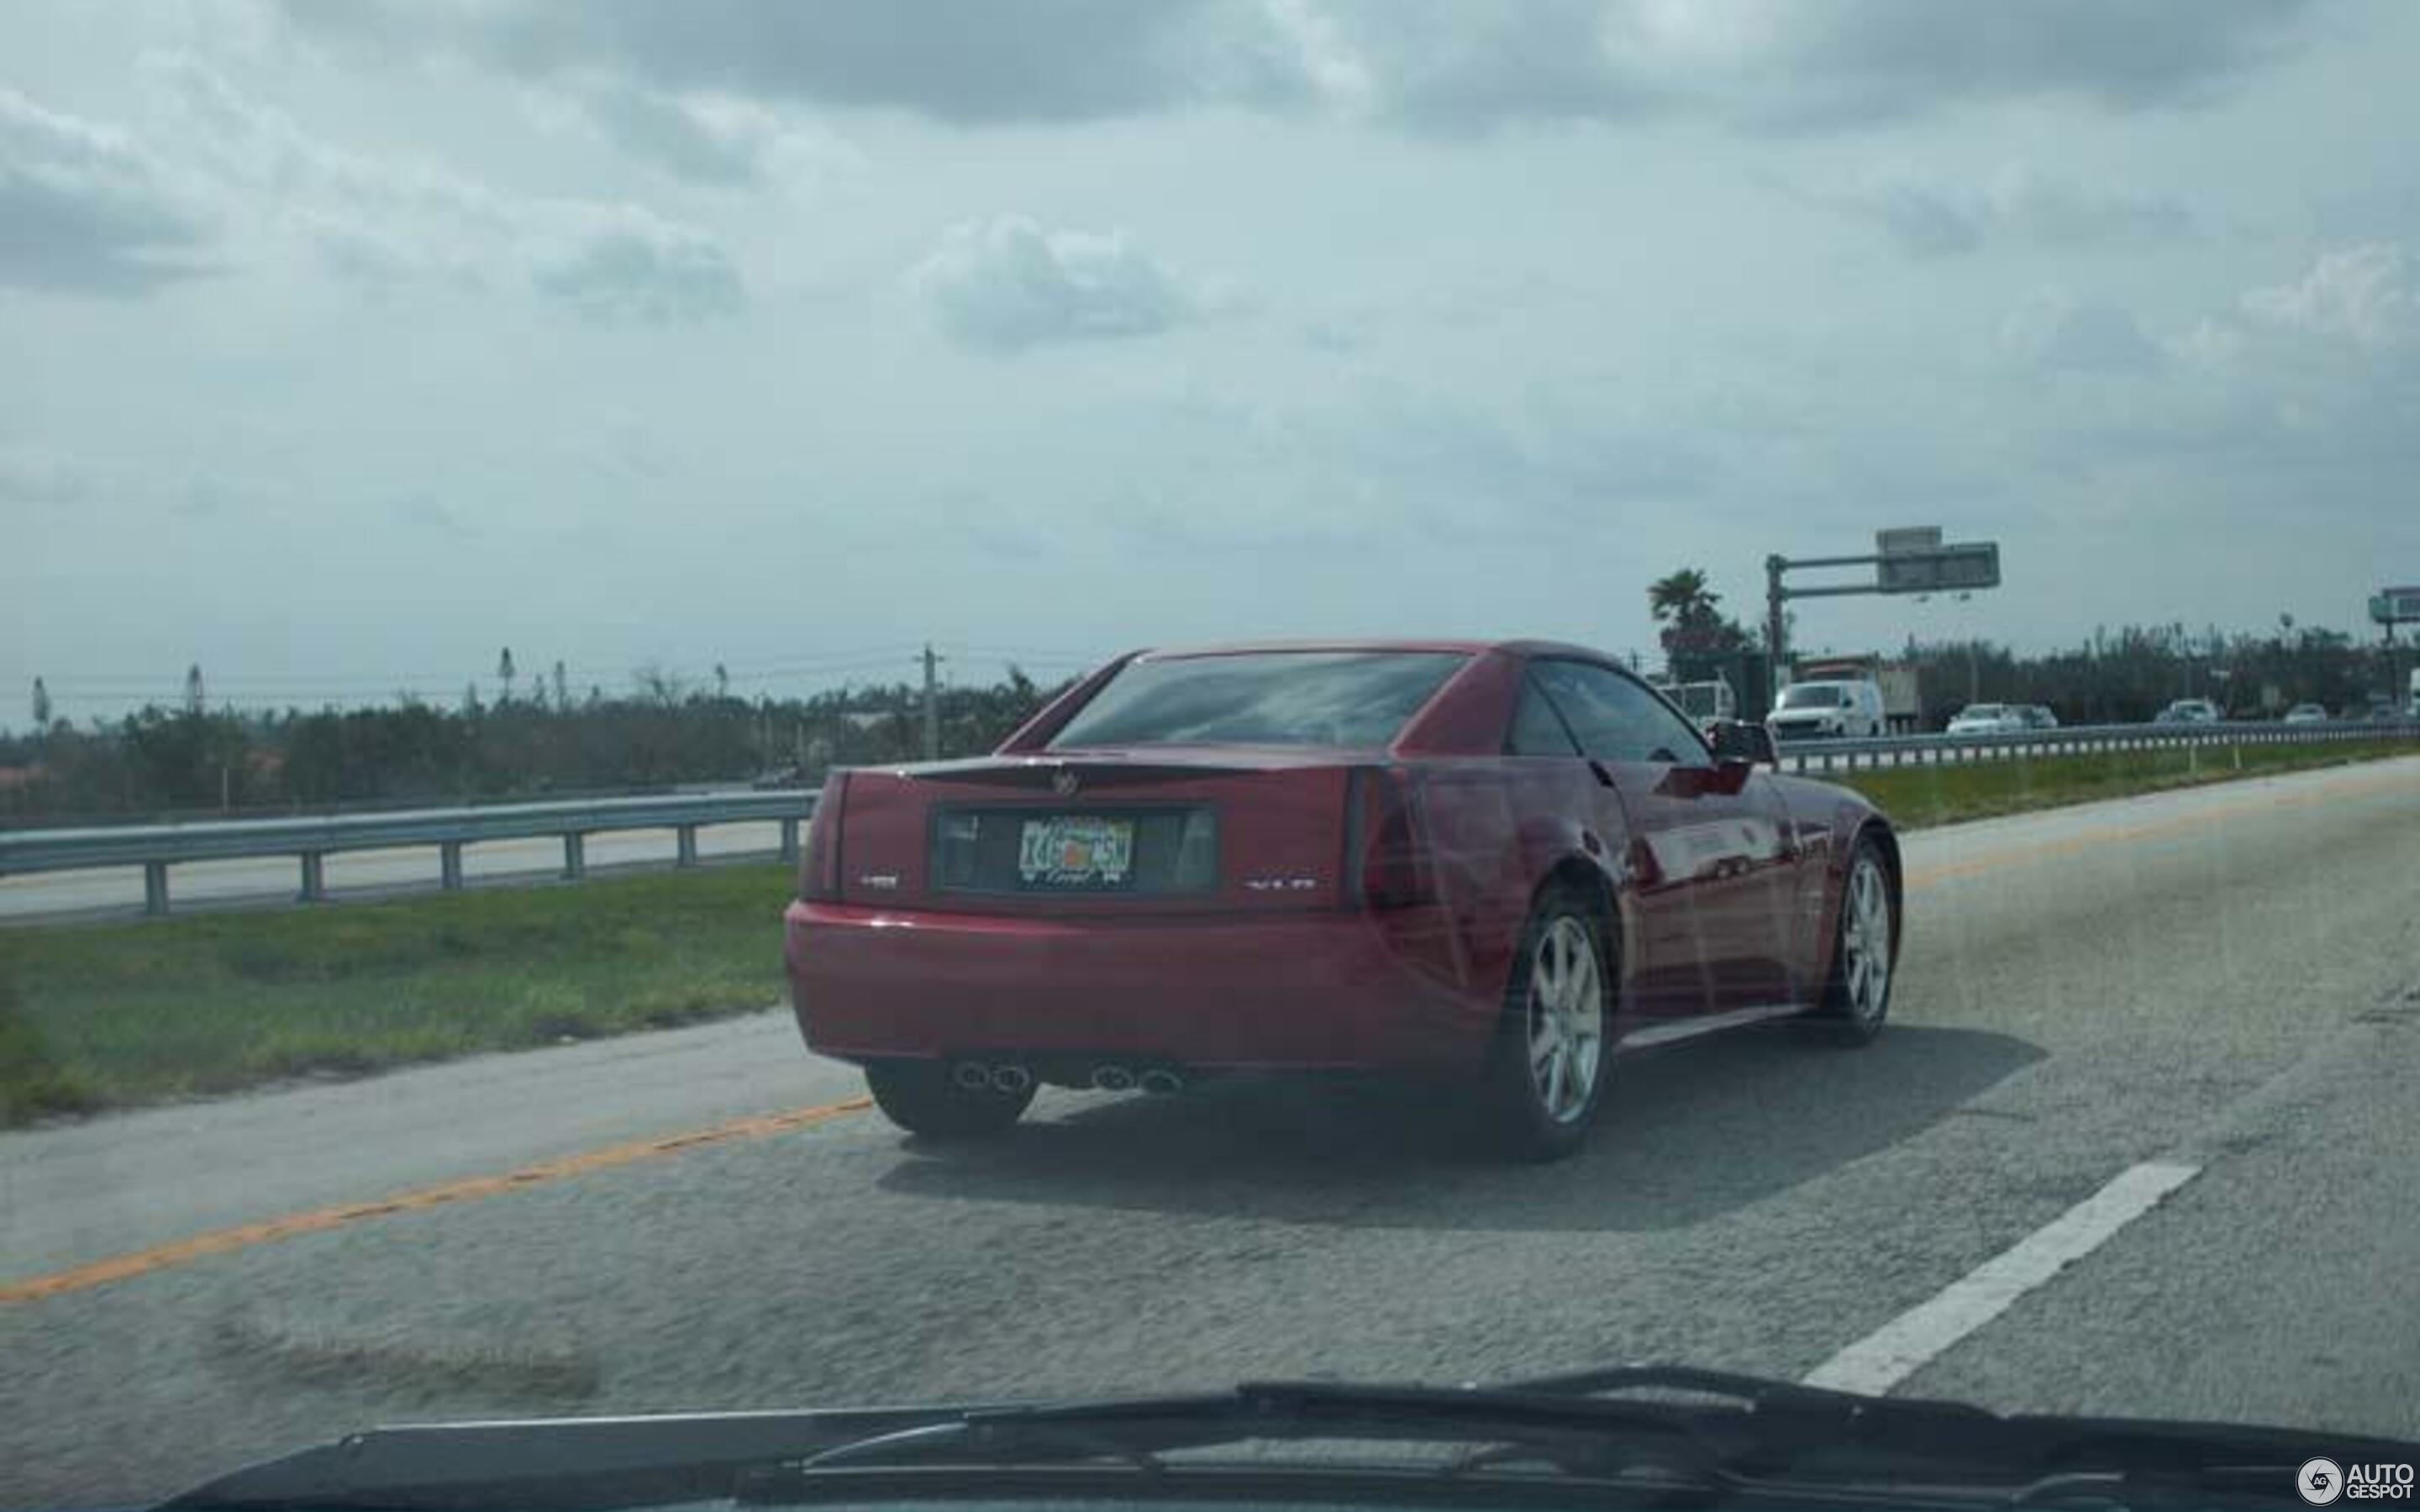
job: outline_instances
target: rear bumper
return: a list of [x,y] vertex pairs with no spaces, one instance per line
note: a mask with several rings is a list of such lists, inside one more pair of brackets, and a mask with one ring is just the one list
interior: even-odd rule
[[1326,912],[1228,918],[1080,920],[919,911],[794,902],[784,915],[786,962],[794,1010],[810,1049],[846,1059],[975,1056],[1167,1063],[1187,1067],[1430,1071],[1477,1070],[1491,1040],[1501,988],[1466,990],[1456,981],[1443,915],[1428,908],[1374,914]]

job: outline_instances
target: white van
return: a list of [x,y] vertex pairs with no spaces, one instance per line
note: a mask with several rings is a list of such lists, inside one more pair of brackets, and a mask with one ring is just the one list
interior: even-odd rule
[[1885,732],[1886,720],[1880,684],[1871,680],[1829,680],[1794,683],[1783,689],[1767,723],[1776,744],[1796,740],[1878,737]]

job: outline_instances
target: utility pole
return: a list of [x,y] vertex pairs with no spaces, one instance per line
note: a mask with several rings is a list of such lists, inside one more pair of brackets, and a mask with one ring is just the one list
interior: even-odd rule
[[923,681],[923,756],[926,761],[939,760],[939,749],[937,668],[939,659],[928,642],[922,652]]

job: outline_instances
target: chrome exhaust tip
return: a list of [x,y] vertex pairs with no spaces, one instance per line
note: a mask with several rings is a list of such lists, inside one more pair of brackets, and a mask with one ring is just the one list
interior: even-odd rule
[[1121,1065],[1109,1064],[1097,1067],[1093,1072],[1092,1085],[1095,1089],[1111,1092],[1123,1092],[1132,1090],[1136,1085],[1135,1075],[1129,1069]]
[[1182,1091],[1185,1080],[1175,1072],[1162,1068],[1156,1068],[1143,1072],[1137,1083],[1144,1092],[1156,1095],[1169,1095]]
[[956,1087],[965,1091],[978,1091],[989,1089],[994,1086],[994,1073],[989,1067],[976,1061],[961,1061],[954,1066],[952,1075]]
[[1030,1089],[1033,1084],[1032,1072],[1025,1066],[1011,1062],[1003,1062],[990,1068],[988,1082],[993,1090],[1012,1095],[1020,1094]]

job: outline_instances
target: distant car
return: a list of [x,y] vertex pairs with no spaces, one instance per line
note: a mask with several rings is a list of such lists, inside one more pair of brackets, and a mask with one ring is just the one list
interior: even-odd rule
[[2154,721],[2162,723],[2219,723],[2223,717],[2217,706],[2208,699],[2179,699],[2171,702]]
[[1776,743],[1810,739],[1879,737],[1887,729],[1880,684],[1869,680],[1827,680],[1797,683],[1783,688],[1767,723]]
[[1947,733],[1951,735],[1978,735],[2020,733],[2028,728],[2028,722],[2020,706],[1998,703],[1974,703],[1962,708],[1949,722]]
[[767,791],[803,787],[807,785],[806,774],[802,768],[793,765],[763,771],[751,780],[754,790]]
[[2288,724],[2312,724],[2328,722],[2329,716],[2324,707],[2317,703],[2304,702],[2295,705],[2285,714],[2283,721]]
[[2046,705],[2023,705],[2020,709],[2026,727],[2030,729],[2055,729],[2059,727],[2059,721],[2054,712]]

